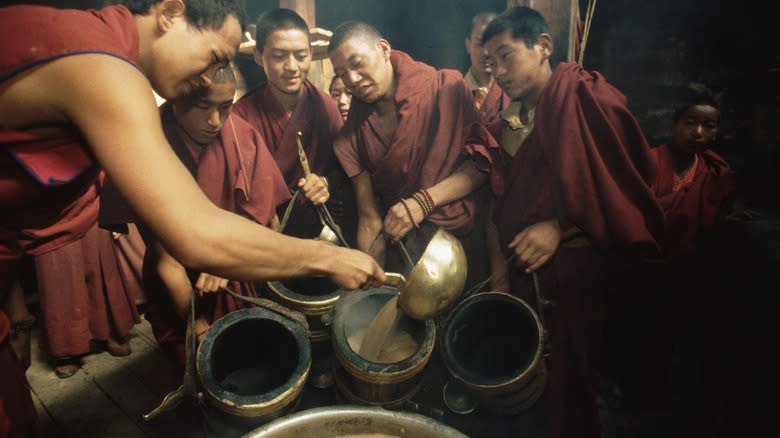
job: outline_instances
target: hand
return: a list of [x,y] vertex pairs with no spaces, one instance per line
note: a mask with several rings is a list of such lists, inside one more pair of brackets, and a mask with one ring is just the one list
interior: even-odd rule
[[203,296],[204,293],[213,293],[218,291],[222,288],[227,287],[229,280],[224,278],[209,274],[205,273],[201,273],[198,279],[195,284],[195,289],[198,295],[199,296]]
[[328,186],[324,178],[314,174],[310,174],[307,178],[301,178],[298,183],[298,187],[302,189],[304,196],[308,199],[315,205],[320,205],[325,203],[330,197]]
[[555,253],[560,243],[561,237],[561,231],[557,219],[550,220],[536,223],[526,228],[521,232],[509,243],[508,247],[514,249],[514,252],[517,256],[517,266],[526,266],[525,272],[529,273],[533,272],[545,264]]
[[418,202],[410,198],[397,203],[390,208],[384,220],[383,227],[385,238],[395,244],[417,225],[425,219],[424,213]]
[[386,282],[386,277],[383,271],[371,256],[361,251],[339,247],[332,247],[334,251],[338,251],[330,259],[334,264],[331,268],[329,275],[330,279],[342,289],[347,290],[351,290],[359,288],[366,290],[370,288],[382,286]]

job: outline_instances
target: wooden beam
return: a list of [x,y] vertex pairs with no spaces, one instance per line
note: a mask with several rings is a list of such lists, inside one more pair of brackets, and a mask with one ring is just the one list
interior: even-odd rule
[[317,0],[280,0],[280,7],[293,10],[301,16],[307,24],[310,29],[316,27],[315,6]]

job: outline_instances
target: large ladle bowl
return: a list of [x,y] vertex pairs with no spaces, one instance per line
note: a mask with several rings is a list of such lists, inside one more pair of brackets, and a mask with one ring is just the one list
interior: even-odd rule
[[445,311],[458,299],[463,291],[467,274],[467,264],[465,252],[462,245],[456,237],[439,227],[429,242],[422,256],[412,269],[407,279],[401,273],[387,273],[387,284],[396,287],[399,291],[398,305],[408,317],[419,320],[431,319]]

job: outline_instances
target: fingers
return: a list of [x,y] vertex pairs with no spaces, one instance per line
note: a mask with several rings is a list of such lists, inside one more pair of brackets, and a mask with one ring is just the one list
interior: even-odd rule
[[301,178],[298,182],[298,186],[302,189],[304,196],[308,199],[315,205],[319,205],[323,204],[328,200],[330,195],[326,181],[323,177],[314,174],[310,174],[307,178]]
[[197,294],[201,296],[205,293],[213,293],[219,291],[221,287],[225,287],[229,284],[229,280],[216,276],[205,273],[201,273],[198,278],[195,284],[195,289]]
[[400,202],[392,206],[385,218],[383,225],[385,238],[393,243],[397,242],[407,234],[415,226],[405,208]]

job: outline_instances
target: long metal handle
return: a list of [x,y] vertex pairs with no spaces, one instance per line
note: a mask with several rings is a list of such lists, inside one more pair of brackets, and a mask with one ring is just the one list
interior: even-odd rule
[[249,297],[238,294],[226,287],[221,287],[220,289],[226,292],[234,298],[265,308],[292,320],[302,326],[307,337],[311,338],[311,333],[308,321],[302,313],[288,308],[280,304],[265,298]]

